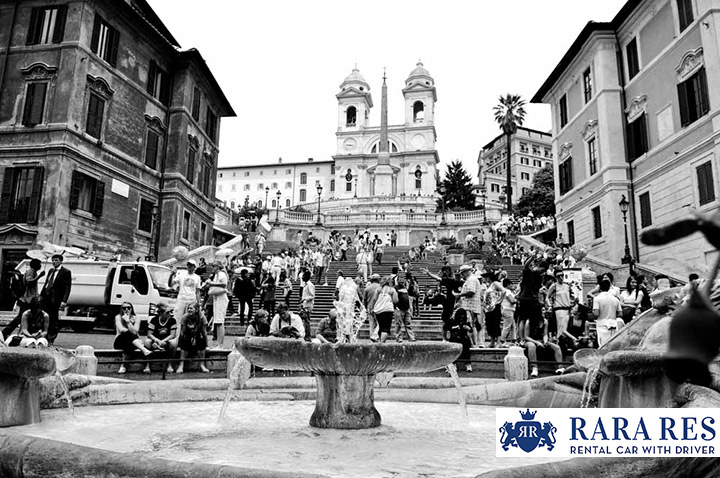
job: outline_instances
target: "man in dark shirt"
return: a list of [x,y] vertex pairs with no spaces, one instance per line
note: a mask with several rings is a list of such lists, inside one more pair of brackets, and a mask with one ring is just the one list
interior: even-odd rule
[[240,274],[239,278],[235,280],[233,287],[233,294],[239,301],[240,324],[244,326],[245,318],[245,309],[247,305],[247,313],[248,321],[252,319],[253,315],[253,299],[256,294],[257,289],[255,284],[250,277],[247,270],[243,269]]
[[402,342],[402,328],[404,328],[410,341],[416,341],[412,327],[412,316],[410,300],[407,287],[406,279],[398,276],[396,289],[398,296],[398,300],[395,306],[395,334],[397,342]]
[[462,286],[463,282],[458,278],[454,277],[450,266],[443,266],[441,269],[441,274],[440,276],[430,273],[427,268],[420,269],[430,277],[439,282],[441,286],[440,294],[444,296],[442,306],[443,304],[442,318],[444,329],[444,331],[450,330],[446,328],[451,321],[455,303],[455,297],[452,292],[458,292]]

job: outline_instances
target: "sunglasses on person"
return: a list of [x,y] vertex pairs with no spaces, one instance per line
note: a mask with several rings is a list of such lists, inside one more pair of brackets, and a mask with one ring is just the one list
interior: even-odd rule
[[123,306],[125,307],[121,307],[121,310],[132,310],[132,307],[131,307]]

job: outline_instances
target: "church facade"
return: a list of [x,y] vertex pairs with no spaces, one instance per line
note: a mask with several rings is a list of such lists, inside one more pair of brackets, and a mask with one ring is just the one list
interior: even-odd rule
[[[374,105],[370,86],[356,67],[343,81],[337,94],[338,105],[337,150],[331,159],[317,159],[310,166],[316,169],[323,166],[323,174],[303,184],[292,162],[218,168],[217,197],[228,205],[241,205],[247,200],[251,203],[269,203],[277,193],[273,187],[266,191],[270,173],[281,194],[280,208],[300,205],[314,211],[318,196],[314,188],[323,186],[321,208],[330,215],[334,212],[405,211],[434,213],[436,208],[436,190],[439,156],[435,148],[436,136],[434,121],[437,97],[434,79],[419,61],[407,78],[402,93],[404,97],[405,121],[399,125],[387,125],[387,87],[383,79],[381,109],[381,125],[369,125],[370,112]],[[297,188],[297,191],[286,191],[279,186]],[[299,192],[302,187],[307,189],[306,195]],[[258,173],[262,170],[268,170],[262,176]]]

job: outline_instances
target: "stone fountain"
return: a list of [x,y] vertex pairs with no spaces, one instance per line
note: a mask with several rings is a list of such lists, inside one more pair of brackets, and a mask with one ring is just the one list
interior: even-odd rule
[[437,369],[454,361],[463,349],[460,344],[445,342],[375,343],[320,344],[288,339],[254,337],[237,339],[235,347],[252,363],[263,367],[312,372],[315,376],[317,387],[316,406],[309,425],[320,428],[361,429],[381,426],[381,417],[374,405],[374,386],[375,374],[382,372],[404,372],[419,373]]
[[72,355],[53,349],[33,349],[2,347],[0,351],[0,427],[8,427],[36,423],[40,422],[40,378],[53,374],[58,370],[62,371],[68,369],[74,362]]

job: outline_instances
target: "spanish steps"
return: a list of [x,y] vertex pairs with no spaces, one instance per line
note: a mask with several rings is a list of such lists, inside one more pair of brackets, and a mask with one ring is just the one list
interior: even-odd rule
[[[436,275],[440,275],[440,268],[445,264],[440,252],[427,253],[427,259],[411,262],[411,271],[418,282],[420,295],[420,309],[418,317],[413,318],[412,324],[417,340],[442,340],[441,316],[442,308],[438,306],[426,310],[422,305],[422,299],[429,286],[439,290],[439,283],[423,272],[424,267]],[[328,315],[329,310],[333,307],[334,294],[338,271],[343,271],[345,277],[355,277],[357,269],[355,249],[351,247],[347,252],[347,261],[340,262],[334,261],[330,263],[327,273],[327,286],[324,278],[321,283],[316,285],[316,297],[311,319],[311,334],[314,332],[319,321]],[[398,267],[398,262],[408,258],[409,245],[385,249],[381,266],[375,262],[372,266],[372,272],[385,277],[391,274],[392,267]],[[226,321],[226,331],[228,335],[244,335],[246,326],[240,324],[239,316],[232,313],[239,311],[237,299],[233,297]],[[296,247],[294,242],[268,241],[262,255],[273,254]],[[294,286],[290,301],[290,310],[296,313],[299,309],[300,284],[293,280]],[[515,284],[519,279],[523,267],[503,264],[503,268],[508,272],[508,276]],[[369,333],[367,323],[361,329],[359,338],[369,338]],[[259,293],[254,299],[253,311],[259,310],[260,302]],[[276,289],[276,303],[283,301],[281,288]],[[311,280],[315,283],[314,276]]]

